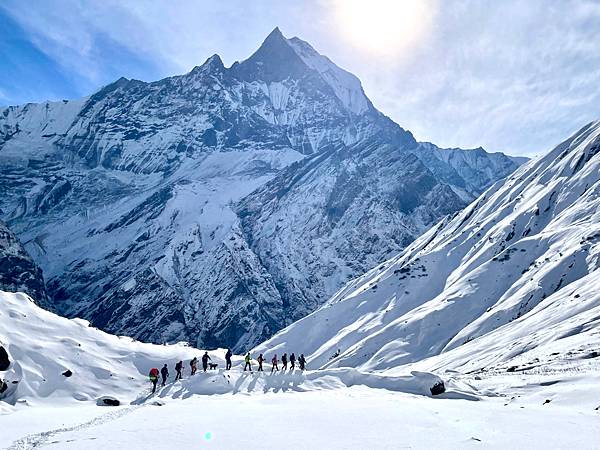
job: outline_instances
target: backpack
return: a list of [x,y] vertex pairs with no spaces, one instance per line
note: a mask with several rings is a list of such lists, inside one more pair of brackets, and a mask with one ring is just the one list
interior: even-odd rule
[[150,371],[149,376],[151,380],[157,379],[159,374],[159,372],[157,368],[152,368]]

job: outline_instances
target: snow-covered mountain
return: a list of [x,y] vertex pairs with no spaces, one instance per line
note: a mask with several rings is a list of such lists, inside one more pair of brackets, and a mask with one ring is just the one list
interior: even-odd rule
[[523,160],[477,150],[442,149],[415,141],[414,137],[375,109],[363,92],[360,81],[297,38],[287,39],[276,28],[251,57],[226,69],[217,54],[187,74],[149,83],[124,78],[81,100],[26,105],[0,109],[0,185],[6,194],[0,197],[0,210],[4,219],[44,271],[52,308],[63,315],[84,317],[102,329],[155,342],[187,340],[201,347],[230,346],[240,350],[256,344],[321,304],[347,280],[401,249],[444,215],[461,209],[493,182],[510,174]]
[[[364,272],[403,249],[440,218],[460,210],[486,186],[480,184],[485,173],[510,173],[515,164],[503,155],[486,153],[481,150],[464,151],[431,149],[414,142],[400,148],[375,138],[351,146],[334,147],[295,164],[238,203],[236,211],[239,215],[246,240],[271,275],[286,304],[288,324],[301,318],[321,304],[349,280]],[[468,167],[478,175],[462,178],[457,172]],[[443,163],[440,154],[449,159],[449,163]],[[457,161],[453,161],[453,154],[461,154]]]
[[517,371],[557,361],[594,359],[600,357],[600,121],[588,125],[542,158],[527,163],[506,180],[498,182],[464,210],[439,223],[399,254],[349,283],[315,312],[280,332],[257,348],[256,352],[304,351],[316,367],[357,367],[363,370],[382,370],[396,367],[404,371],[409,367],[428,370],[446,368],[468,373],[479,370]]

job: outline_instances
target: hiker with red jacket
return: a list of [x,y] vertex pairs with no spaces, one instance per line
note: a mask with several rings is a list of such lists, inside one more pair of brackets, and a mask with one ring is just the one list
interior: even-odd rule
[[152,393],[155,393],[157,384],[158,383],[159,371],[157,368],[152,368],[149,373],[149,378],[152,383],[153,386]]
[[288,363],[287,357],[287,353],[284,353],[281,358],[282,366],[282,371],[286,371],[287,369],[287,361]]
[[275,370],[279,371],[278,365],[278,361],[277,354],[275,354],[271,361],[272,363],[272,367],[271,374]]

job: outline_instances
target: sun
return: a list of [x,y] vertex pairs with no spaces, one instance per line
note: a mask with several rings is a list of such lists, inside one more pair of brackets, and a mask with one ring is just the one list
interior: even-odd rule
[[389,55],[400,54],[416,44],[424,38],[433,18],[434,10],[433,0],[336,0],[334,7],[336,23],[341,34],[354,46],[362,50],[382,55]]

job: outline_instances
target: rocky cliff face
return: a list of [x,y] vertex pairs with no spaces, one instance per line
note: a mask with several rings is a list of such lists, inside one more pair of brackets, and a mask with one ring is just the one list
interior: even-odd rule
[[458,210],[492,182],[511,173],[522,161],[480,150],[446,150],[414,141],[414,137],[375,109],[362,90],[360,81],[297,38],[287,39],[276,28],[250,58],[227,69],[216,55],[189,73],[150,83],[122,79],[81,100],[19,106],[0,109],[0,185],[7,194],[0,198],[1,215],[26,244],[26,248],[45,272],[52,307],[66,316],[81,316],[109,331],[156,342],[188,340],[203,346],[230,346],[239,351],[263,340],[292,320],[316,308],[346,280],[405,245],[443,215]]
[[22,246],[17,237],[6,227],[4,223],[0,222],[0,290],[10,292],[22,292],[26,293],[34,299],[40,306],[48,306],[48,299],[43,278],[41,269],[37,266]]

